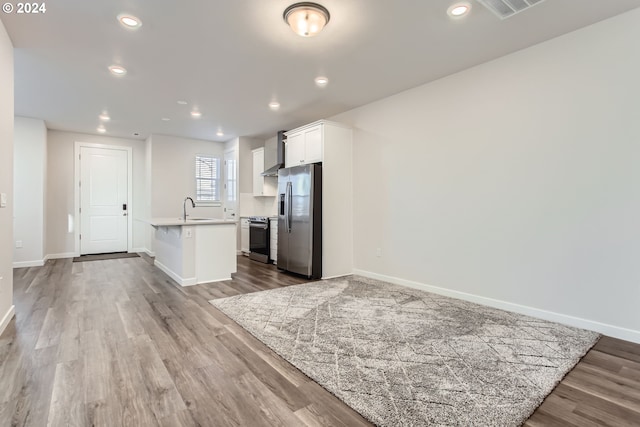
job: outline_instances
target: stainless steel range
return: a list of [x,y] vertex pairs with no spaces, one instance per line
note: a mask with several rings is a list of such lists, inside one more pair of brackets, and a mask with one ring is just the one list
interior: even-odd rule
[[253,217],[249,217],[250,241],[250,259],[251,259],[265,263],[269,263],[270,248],[269,217],[257,216]]

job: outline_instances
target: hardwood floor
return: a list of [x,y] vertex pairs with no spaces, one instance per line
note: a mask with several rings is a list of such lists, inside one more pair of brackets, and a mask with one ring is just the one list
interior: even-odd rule
[[[279,357],[208,303],[210,299],[298,284],[306,280],[280,273],[275,268],[239,257],[238,272],[232,281],[182,288],[153,266],[148,257],[75,263],[68,259],[49,261],[44,267],[16,269],[14,273],[16,316],[0,339],[0,425],[151,426],[249,426],[272,425],[347,426],[370,425],[366,420]],[[640,345],[604,337],[587,355],[544,402],[527,422],[526,426],[569,425],[640,425]]]

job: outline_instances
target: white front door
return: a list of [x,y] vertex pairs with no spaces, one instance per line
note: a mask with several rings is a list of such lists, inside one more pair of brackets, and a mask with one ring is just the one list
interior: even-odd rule
[[103,148],[80,147],[80,254],[87,254],[123,252],[128,251],[128,193],[128,163],[128,154],[126,150]]
[[235,150],[224,152],[224,198],[223,200],[225,219],[236,219],[237,199],[237,163]]

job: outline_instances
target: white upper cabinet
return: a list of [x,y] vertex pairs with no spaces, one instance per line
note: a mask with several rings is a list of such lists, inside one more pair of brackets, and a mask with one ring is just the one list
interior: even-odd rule
[[253,150],[252,149],[253,159],[253,196],[275,196],[277,191],[277,181],[272,177],[265,177],[261,175],[265,168],[265,152],[263,147]]
[[310,126],[291,131],[287,133],[287,139],[285,147],[285,167],[289,167],[306,164],[321,162],[323,161],[323,123],[318,123]]

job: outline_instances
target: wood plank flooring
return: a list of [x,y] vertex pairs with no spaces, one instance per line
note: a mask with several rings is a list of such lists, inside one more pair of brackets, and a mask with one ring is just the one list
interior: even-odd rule
[[[44,267],[16,269],[14,273],[16,316],[0,339],[0,426],[272,426],[366,426],[370,423],[286,362],[209,304],[210,299],[298,284],[306,280],[278,272],[276,268],[238,257],[238,272],[231,281],[182,288],[153,266],[149,257],[74,263],[69,259],[49,261]],[[547,426],[640,425],[640,345],[604,337],[586,356],[527,421],[526,426]]]

